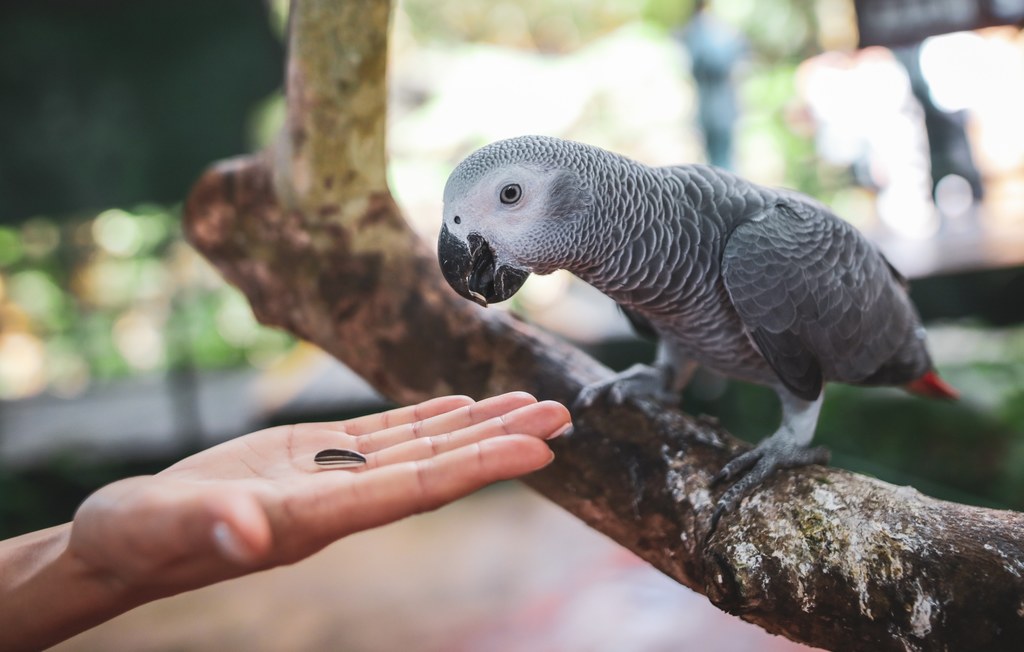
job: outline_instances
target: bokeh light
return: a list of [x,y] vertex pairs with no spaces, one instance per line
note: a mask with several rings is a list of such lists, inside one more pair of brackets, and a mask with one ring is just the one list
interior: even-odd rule
[[142,234],[138,224],[133,216],[125,211],[118,209],[110,209],[99,214],[93,222],[92,229],[93,238],[98,245],[109,254],[120,257],[131,257],[138,253],[142,245]]
[[115,344],[124,358],[134,369],[142,371],[153,369],[165,361],[165,354],[162,323],[154,312],[136,309],[130,309],[118,317],[113,325],[113,333]]
[[181,239],[178,207],[143,204],[129,208],[110,208],[85,217],[58,221],[43,217],[32,218],[17,229],[0,227],[0,335],[5,336],[0,377],[0,399],[25,398],[45,391],[62,398],[80,396],[97,380],[108,380],[136,373],[167,372],[184,363],[205,367],[238,364],[251,359],[266,362],[293,346],[293,337],[258,326],[245,299]]
[[28,256],[34,258],[43,258],[53,253],[60,244],[60,230],[54,222],[44,217],[38,217],[27,220],[22,226],[20,238],[21,250]]
[[14,399],[27,397],[42,391],[46,385],[45,362],[45,349],[43,341],[31,333],[13,331],[0,332],[0,359],[3,363],[0,367],[0,399]]

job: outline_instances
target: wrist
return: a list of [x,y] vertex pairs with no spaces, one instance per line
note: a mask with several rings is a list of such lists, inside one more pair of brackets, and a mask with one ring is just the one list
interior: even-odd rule
[[5,606],[0,611],[0,631],[4,632],[0,650],[38,649],[50,646],[130,609],[139,603],[131,599],[130,592],[114,578],[104,576],[73,554],[69,548],[71,525],[66,524],[0,542],[0,602]]

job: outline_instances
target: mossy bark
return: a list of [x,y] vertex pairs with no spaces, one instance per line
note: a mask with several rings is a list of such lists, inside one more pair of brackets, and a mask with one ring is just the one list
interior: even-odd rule
[[[555,443],[556,463],[527,480],[538,491],[724,609],[794,640],[835,650],[1024,650],[1024,515],[952,504],[844,471],[817,467],[778,473],[711,531],[711,516],[720,488],[709,485],[712,475],[744,445],[710,422],[642,403],[628,406],[599,405],[576,417],[576,433]],[[295,0],[290,17],[287,124],[274,147],[265,152],[216,164],[197,181],[186,204],[185,227],[190,241],[247,295],[260,321],[282,327],[324,348],[396,402],[407,403],[454,391],[479,397],[516,389],[569,404],[583,385],[608,375],[610,371],[576,349],[504,313],[484,310],[454,295],[441,279],[431,244],[421,242],[407,226],[386,184],[385,121],[389,0]]]

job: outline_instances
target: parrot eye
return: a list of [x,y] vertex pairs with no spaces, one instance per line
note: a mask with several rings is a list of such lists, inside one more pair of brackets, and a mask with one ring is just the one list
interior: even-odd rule
[[504,186],[499,193],[499,197],[501,202],[508,205],[517,203],[520,199],[522,195],[522,191],[520,185],[512,183]]
[[461,217],[459,216],[455,216],[453,221],[456,225],[461,224]]

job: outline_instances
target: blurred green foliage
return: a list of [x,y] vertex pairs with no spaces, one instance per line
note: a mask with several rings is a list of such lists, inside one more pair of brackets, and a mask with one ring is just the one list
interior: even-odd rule
[[46,391],[62,396],[80,395],[93,381],[184,367],[206,368],[264,361],[291,345],[290,336],[257,326],[243,298],[192,252],[181,238],[178,203],[203,168],[214,160],[250,149],[268,136],[267,124],[277,119],[284,58],[279,24],[263,4],[242,0],[216,2],[136,3],[125,0],[87,4],[58,0],[0,6],[0,87],[6,89],[0,111],[0,352],[0,399],[11,399]]
[[19,227],[0,227],[0,298],[0,354],[7,358],[0,376],[0,398],[16,398],[46,390],[66,397],[84,392],[90,382],[142,372],[159,372],[184,366],[202,369],[247,363],[261,364],[288,348],[294,340],[280,331],[259,327],[241,293],[223,283],[218,274],[184,243],[180,231],[179,208],[144,203],[130,210],[109,209],[94,217],[57,222],[35,217]]

